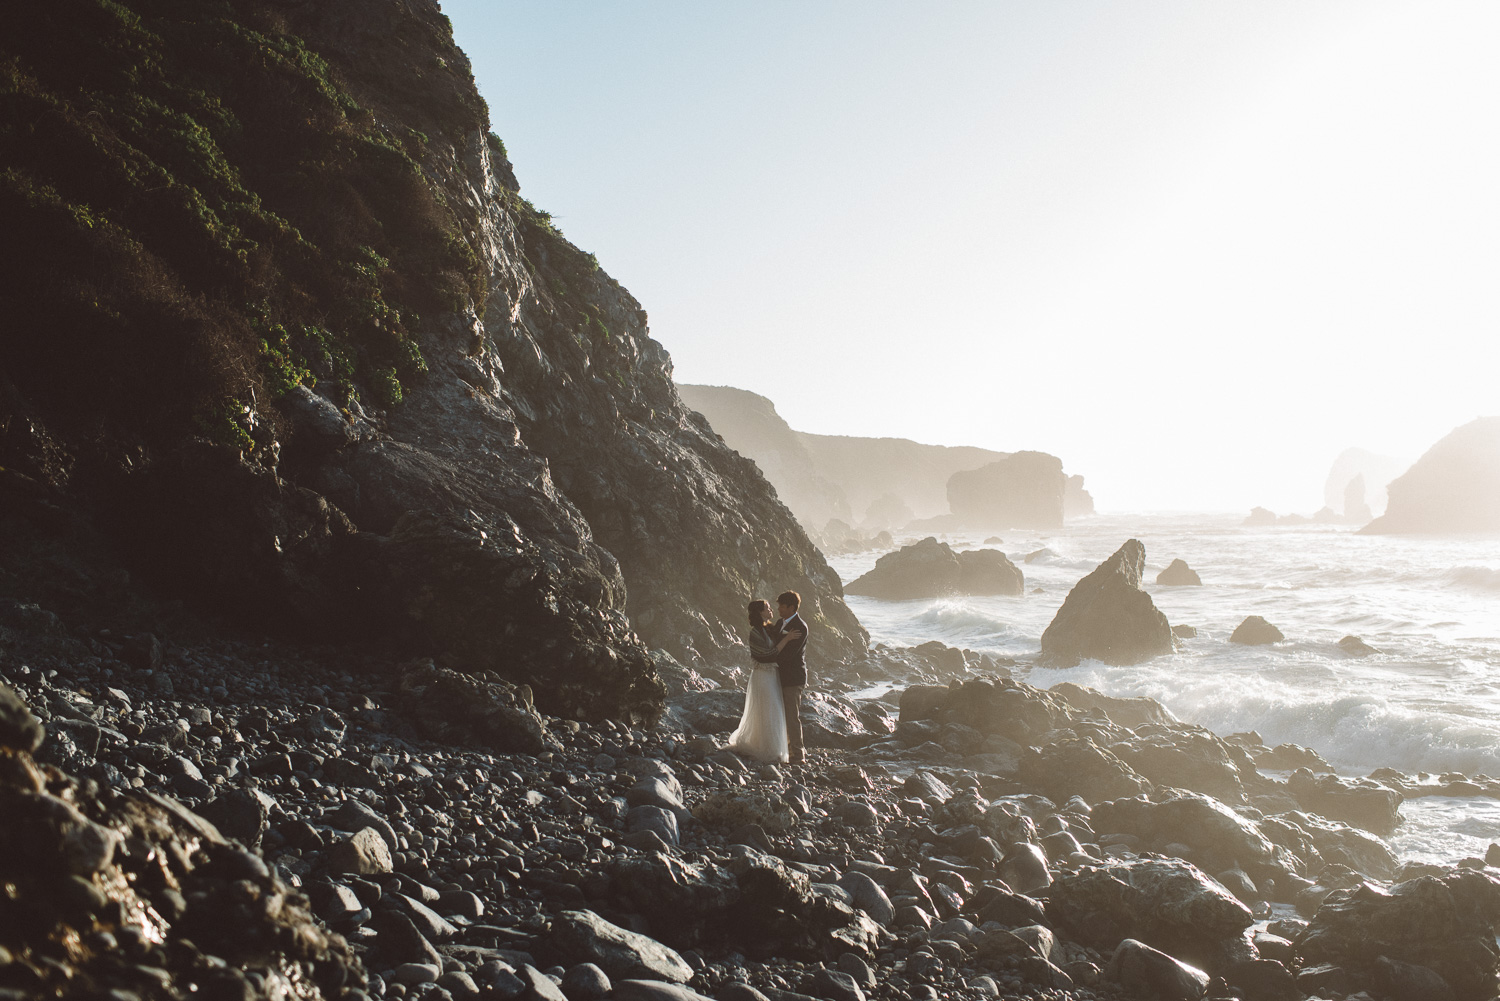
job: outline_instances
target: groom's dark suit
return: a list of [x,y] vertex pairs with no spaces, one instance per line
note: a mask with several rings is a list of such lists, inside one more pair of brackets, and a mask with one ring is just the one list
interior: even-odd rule
[[779,653],[776,661],[783,694],[790,757],[793,762],[801,761],[804,755],[802,726],[800,716],[800,700],[802,692],[808,681],[805,658],[808,635],[808,626],[798,613],[789,618],[779,619],[773,624],[772,631],[778,641],[789,632],[800,634],[800,638],[792,640]]

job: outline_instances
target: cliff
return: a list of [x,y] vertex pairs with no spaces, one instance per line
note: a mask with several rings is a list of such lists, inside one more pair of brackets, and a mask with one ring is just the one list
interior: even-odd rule
[[678,385],[678,391],[685,405],[708,417],[712,426],[736,451],[755,462],[799,521],[810,530],[819,531],[833,518],[850,524],[856,520],[844,489],[821,474],[803,435],[793,430],[777,412],[771,400],[748,391],[726,387]]
[[[732,448],[756,462],[806,528],[821,533],[831,517],[850,522],[873,531],[903,528],[914,522],[942,530],[970,526],[950,516],[950,480],[955,474],[971,471],[1007,459],[1010,454],[969,446],[928,445],[906,439],[819,435],[795,431],[782,419],[769,399],[744,390],[724,386],[678,385],[684,402],[704,415]],[[1062,490],[1068,517],[1092,514],[1095,508],[1080,476],[1067,477]]]
[[1500,531],[1500,417],[1483,417],[1458,428],[1435,444],[1408,471],[1387,485],[1389,500],[1386,513],[1361,530],[1363,534],[1438,534]]
[[523,197],[446,19],[429,0],[293,3],[64,0],[14,11],[0,45],[0,221],[9,237],[0,248],[0,468],[0,501],[48,527],[78,519],[104,529],[155,587],[258,626],[324,638],[360,638],[528,683],[545,709],[582,718],[654,716],[664,694],[648,648],[663,648],[679,659],[737,660],[744,601],[791,587],[803,592],[824,662],[864,651],[867,636],[842,601],[842,585],[754,465],[733,452],[676,396],[668,353],[650,337],[643,308]]

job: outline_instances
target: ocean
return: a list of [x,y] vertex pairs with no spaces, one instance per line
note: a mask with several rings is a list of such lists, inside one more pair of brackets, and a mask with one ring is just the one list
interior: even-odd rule
[[[1133,536],[1145,543],[1148,563],[1144,585],[1171,623],[1193,625],[1199,632],[1175,654],[1127,668],[1086,661],[1073,669],[1020,668],[1016,676],[1044,688],[1066,679],[1117,696],[1150,696],[1181,718],[1223,734],[1255,729],[1269,745],[1287,742],[1314,748],[1343,774],[1362,775],[1383,766],[1411,772],[1500,775],[1500,539],[1361,536],[1342,526],[1241,527],[1242,515],[1098,515],[1053,532],[1003,531],[1003,543],[985,546],[981,536],[946,535],[954,549],[1000,548],[1025,572],[1025,596],[891,602],[851,595],[847,601],[875,640],[905,645],[931,641],[1027,660],[1038,656],[1043,632],[1073,584]],[[1414,860],[1451,863],[1500,841],[1500,801],[1421,797],[1403,804],[1404,825],[1391,840],[1399,855]],[[1260,615],[1282,630],[1287,640],[1265,648],[1230,644],[1234,628],[1248,615]],[[1175,558],[1183,558],[1204,580],[1200,588],[1155,585],[1153,578]],[[845,583],[869,570],[881,553],[869,552],[830,559]],[[1353,633],[1381,652],[1365,658],[1347,657],[1336,642]]]

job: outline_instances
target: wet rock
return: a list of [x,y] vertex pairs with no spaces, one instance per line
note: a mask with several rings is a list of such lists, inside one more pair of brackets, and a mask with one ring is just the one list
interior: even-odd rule
[[336,809],[324,815],[323,822],[341,831],[357,832],[365,828],[372,828],[379,834],[391,852],[399,851],[399,846],[395,831],[391,824],[372,807],[357,800],[350,799],[345,801]]
[[850,871],[839,878],[838,885],[845,889],[853,899],[854,906],[862,910],[882,926],[889,926],[894,918],[895,912],[890,899],[884,890],[870,877],[864,873],[856,871]]
[[520,997],[525,1001],[569,1001],[558,985],[548,976],[530,964],[523,964],[516,972],[523,985],[523,991]]
[[1364,657],[1378,654],[1381,652],[1357,636],[1353,635],[1347,635],[1338,640],[1338,647],[1349,657]]
[[748,851],[734,858],[729,869],[735,874],[741,894],[741,906],[738,916],[742,942],[753,953],[829,959],[849,950],[869,956],[887,936],[867,914],[812,891],[810,879],[773,856]]
[[1211,797],[1180,790],[1167,790],[1148,797],[1136,797],[1099,803],[1089,818],[1098,831],[1132,835],[1147,844],[1163,844],[1167,840],[1184,841],[1200,853],[1201,861],[1215,871],[1238,867],[1252,872],[1281,868],[1282,861],[1276,846],[1252,823]]
[[1140,585],[1146,552],[1141,542],[1133,539],[1075,585],[1041,638],[1043,656],[1061,664],[1075,664],[1083,659],[1094,659],[1110,664],[1133,664],[1174,651],[1170,624]]
[[1102,711],[1112,721],[1122,726],[1133,729],[1147,724],[1170,725],[1178,722],[1175,716],[1160,703],[1153,699],[1145,697],[1110,697],[1095,690],[1067,682],[1061,682],[1053,686],[1047,691],[1060,696],[1073,706],[1083,711],[1094,710]]
[[1266,645],[1282,641],[1286,638],[1281,631],[1262,617],[1257,615],[1251,615],[1244,619],[1231,634],[1230,642],[1245,645]]
[[1018,844],[1007,854],[998,871],[998,875],[1017,894],[1032,894],[1052,885],[1052,877],[1049,872],[1046,856],[1038,846],[1031,844]]
[[1142,942],[1128,938],[1119,942],[1104,973],[1105,979],[1120,985],[1133,994],[1157,998],[1161,1001],[1197,1001],[1206,993],[1210,980],[1208,974]]
[[1156,584],[1171,586],[1200,586],[1202,582],[1200,576],[1183,559],[1175,558],[1168,567],[1159,573],[1156,578]]
[[560,986],[569,1001],[599,1001],[609,995],[612,988],[611,979],[597,964],[585,962],[576,965],[567,970],[562,979]]
[[375,829],[366,827],[336,845],[329,853],[328,862],[330,871],[360,875],[372,875],[393,872],[393,861],[386,843]]
[[1117,861],[1102,867],[1059,876],[1049,892],[1047,910],[1052,923],[1080,943],[1101,950],[1113,949],[1125,938],[1137,939],[1186,961],[1212,969],[1225,957],[1227,946],[1240,938],[1253,921],[1250,910],[1219,884],[1185,861],[1143,858]]
[[1298,943],[1299,954],[1310,964],[1327,963],[1342,967],[1357,987],[1380,990],[1376,974],[1380,957],[1428,969],[1443,979],[1461,1001],[1493,997],[1497,988],[1497,966],[1500,962],[1491,923],[1500,908],[1500,883],[1471,869],[1440,879],[1425,875],[1385,890],[1369,884],[1328,893]]
[[1198,629],[1193,625],[1179,623],[1172,626],[1172,633],[1174,637],[1181,639],[1190,639],[1195,638],[1198,634]]
[[621,928],[586,910],[562,911],[553,921],[550,945],[567,964],[591,963],[597,965],[614,981],[625,979],[651,979],[685,983],[693,978],[693,970],[676,951],[650,938]]
[[1111,751],[1100,747],[1088,739],[1075,738],[1027,749],[1018,763],[1017,778],[1024,787],[1032,789],[1056,802],[1062,802],[1075,795],[1091,802],[1134,796],[1150,789],[1151,785]]
[[1455,995],[1452,989],[1442,977],[1427,967],[1380,957],[1376,962],[1372,983],[1381,996],[1390,998],[1394,1001],[1454,1001]]
[[651,832],[670,845],[678,845],[680,836],[676,814],[669,810],[654,806],[638,806],[631,809],[627,815],[627,829],[630,833]]
[[1369,779],[1348,779],[1333,774],[1316,776],[1305,768],[1296,770],[1288,779],[1288,789],[1306,811],[1383,835],[1392,834],[1402,821],[1399,808],[1404,799],[1400,792]]

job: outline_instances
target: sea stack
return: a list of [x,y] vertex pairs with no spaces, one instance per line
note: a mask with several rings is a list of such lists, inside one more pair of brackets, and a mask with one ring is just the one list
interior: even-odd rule
[[1171,626],[1141,586],[1146,550],[1141,542],[1133,538],[1074,586],[1041,639],[1042,653],[1047,659],[1072,665],[1086,658],[1117,665],[1135,664],[1174,650]]
[[1169,586],[1201,586],[1202,582],[1200,577],[1184,560],[1177,558],[1156,577],[1156,583]]

